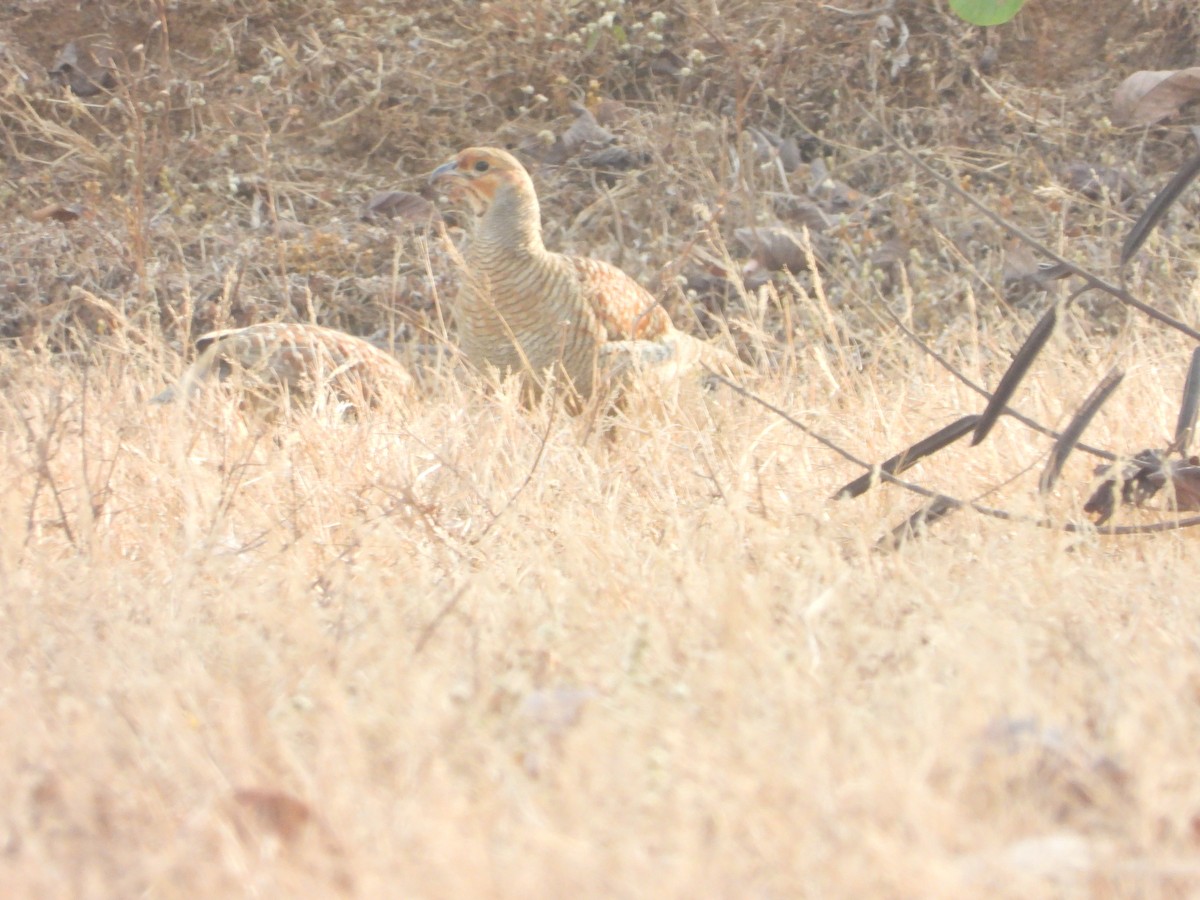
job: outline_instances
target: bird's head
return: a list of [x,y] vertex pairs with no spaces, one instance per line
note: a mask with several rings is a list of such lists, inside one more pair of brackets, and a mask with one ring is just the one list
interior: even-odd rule
[[493,148],[469,148],[461,151],[430,174],[430,183],[442,188],[454,203],[465,200],[477,215],[484,215],[506,193],[514,197],[535,196],[528,173],[516,158],[504,150]]

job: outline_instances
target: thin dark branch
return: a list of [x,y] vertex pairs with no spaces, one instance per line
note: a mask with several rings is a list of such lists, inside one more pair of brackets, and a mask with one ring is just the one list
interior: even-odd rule
[[[1166,532],[1200,526],[1200,515],[1181,519],[1140,525],[1114,526],[1098,526],[1094,529],[1096,533],[1101,535],[1116,536],[1141,535]],[[1066,529],[1070,531],[1076,531],[1081,530],[1073,526]]]

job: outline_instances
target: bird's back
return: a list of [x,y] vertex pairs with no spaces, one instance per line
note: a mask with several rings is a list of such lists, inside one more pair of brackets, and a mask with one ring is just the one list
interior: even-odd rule
[[321,390],[329,389],[344,400],[376,402],[386,395],[411,391],[414,385],[412,376],[400,361],[366,340],[326,327],[300,323],[262,323],[246,327],[212,332],[196,339],[197,360],[184,375],[180,388],[170,388],[154,399],[164,402],[193,392],[201,381],[214,371],[221,379],[236,374],[243,388],[255,392],[282,390],[310,396]]

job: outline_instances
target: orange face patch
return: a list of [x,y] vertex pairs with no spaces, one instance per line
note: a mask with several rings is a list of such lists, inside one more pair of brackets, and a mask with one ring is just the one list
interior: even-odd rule
[[467,201],[477,214],[482,214],[489,206],[497,191],[504,182],[518,176],[523,170],[519,162],[507,152],[486,148],[469,148],[460,152],[451,160],[438,167],[430,176],[430,182],[441,187],[453,202]]

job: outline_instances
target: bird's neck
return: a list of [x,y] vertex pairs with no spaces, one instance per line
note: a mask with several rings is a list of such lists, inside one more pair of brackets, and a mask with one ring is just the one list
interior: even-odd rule
[[541,232],[539,204],[531,186],[527,191],[510,185],[496,193],[490,206],[479,221],[475,236],[475,245],[480,249],[486,247],[503,248],[507,254],[526,254],[538,256],[546,253]]

